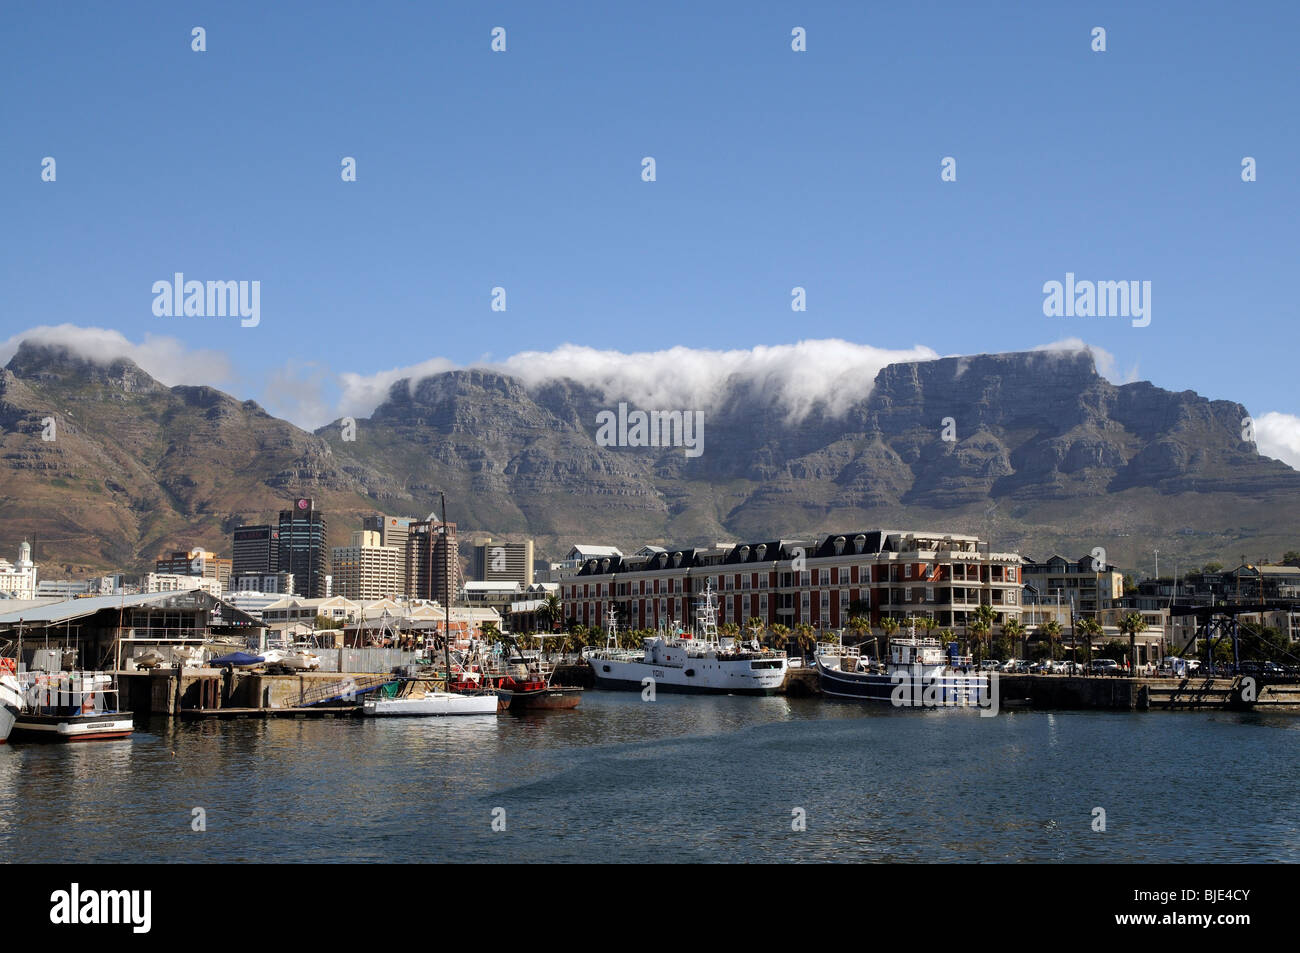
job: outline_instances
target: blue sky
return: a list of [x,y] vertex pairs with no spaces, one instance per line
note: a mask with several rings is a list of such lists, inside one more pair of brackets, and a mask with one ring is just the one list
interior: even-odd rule
[[[730,350],[833,337],[892,351],[922,346],[944,354],[1015,350],[1075,337],[1115,354],[1119,373],[1287,414],[1300,414],[1293,364],[1297,199],[1297,5],[1289,3],[509,3],[226,3],[8,4],[0,12],[0,285],[4,293],[0,341],[42,324],[108,328],[139,344],[148,336],[230,367],[215,381],[288,414],[297,391],[331,404],[338,373],[369,375],[439,357],[460,364],[574,343],[632,353],[681,346]],[[1084,279],[1152,281],[1152,324],[1135,329],[1123,318],[1045,318],[1041,285],[1070,271]],[[153,315],[151,285],[179,270],[189,278],[261,280],[261,323]],[[791,313],[790,289],[807,288],[808,312]],[[341,157],[357,158],[358,182],[340,181]],[[957,182],[940,182],[941,157],[957,158]],[[492,287],[506,287],[508,311],[489,310]],[[806,28],[808,52],[790,51],[792,27]],[[641,157],[656,157],[658,181],[641,181]],[[494,26],[507,29],[507,53],[489,50]],[[1242,183],[1239,164],[1256,157],[1259,181]],[[42,157],[56,157],[57,182],[41,182]],[[207,52],[191,51],[191,27],[206,28]],[[1107,52],[1090,49],[1092,27],[1107,29]]]

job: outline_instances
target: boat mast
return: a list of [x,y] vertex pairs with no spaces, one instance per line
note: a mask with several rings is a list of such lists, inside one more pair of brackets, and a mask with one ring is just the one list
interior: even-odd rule
[[[444,572],[445,600],[445,631],[444,648],[446,671],[446,691],[451,692],[451,667],[449,646],[451,634],[450,623],[450,592],[447,578]],[[445,497],[445,493],[440,491],[440,495],[442,514],[442,529],[445,554],[447,552],[448,540]]]
[[618,649],[617,626],[617,611],[615,606],[611,603],[608,609],[608,615],[609,623],[607,629],[607,635],[606,650]]

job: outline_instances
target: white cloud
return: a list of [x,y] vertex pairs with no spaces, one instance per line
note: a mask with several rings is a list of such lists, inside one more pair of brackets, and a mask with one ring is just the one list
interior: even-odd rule
[[1049,352],[1066,353],[1087,351],[1092,354],[1098,374],[1112,383],[1118,385],[1138,381],[1138,366],[1136,362],[1125,374],[1120,371],[1118,360],[1111,352],[1094,345],[1089,345],[1080,338],[1072,337],[1047,344],[1034,346],[1028,350],[1039,352]]
[[142,343],[133,343],[118,331],[95,327],[82,327],[66,323],[55,326],[39,326],[13,336],[0,344],[0,365],[7,364],[23,341],[54,347],[63,347],[73,354],[84,359],[106,362],[121,358],[129,359],[166,386],[205,384],[226,389],[234,382],[231,362],[224,353],[208,350],[192,350],[178,339],[150,334],[146,334]]
[[[32,328],[0,343],[0,365],[8,362],[22,340],[65,347],[79,356],[104,361],[122,357],[132,360],[165,385],[207,384],[244,398],[253,395],[272,413],[310,430],[343,416],[366,417],[385,399],[392,385],[406,378],[413,382],[460,367],[493,369],[520,378],[529,388],[557,378],[569,378],[596,389],[611,401],[623,400],[646,409],[708,409],[731,380],[746,388],[758,408],[780,407],[788,420],[800,420],[821,401],[832,415],[840,414],[869,394],[877,373],[889,363],[934,360],[942,356],[924,344],[894,351],[831,338],[747,349],[711,350],[680,346],[658,351],[628,353],[564,343],[550,351],[522,352],[498,361],[485,359],[461,365],[440,357],[370,374],[335,372],[311,361],[293,360],[253,381],[242,379],[225,353],[191,349],[178,339],[149,334],[137,345],[115,330],[65,324]],[[1260,451],[1300,466],[1300,419],[1274,412],[1256,420]],[[1092,352],[1099,374],[1116,384],[1137,380],[1137,364],[1125,373],[1112,353],[1074,337],[1030,348],[1040,352]]]
[[[404,378],[408,378],[413,382],[458,367],[452,361],[441,358],[434,358],[416,364],[367,375],[350,372],[338,374],[341,393],[338,416],[367,416],[386,399],[391,386]],[[323,423],[335,418],[327,418]]]
[[1256,442],[1259,454],[1277,459],[1296,469],[1300,469],[1300,417],[1280,412],[1268,412],[1254,419]]
[[829,414],[838,415],[869,394],[879,370],[891,363],[934,360],[940,356],[929,347],[917,346],[907,350],[887,350],[835,339],[722,351],[678,346],[655,352],[626,353],[567,344],[549,352],[523,352],[493,366],[533,386],[554,378],[570,378],[601,391],[609,400],[619,399],[647,409],[698,409],[710,407],[730,380],[744,384],[759,407],[781,406],[790,420],[800,420],[819,402],[825,403]]

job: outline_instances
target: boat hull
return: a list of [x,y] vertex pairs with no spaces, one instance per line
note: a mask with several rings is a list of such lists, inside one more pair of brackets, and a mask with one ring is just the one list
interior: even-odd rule
[[6,743],[15,724],[18,711],[17,709],[8,705],[5,705],[0,708],[0,744]]
[[496,693],[501,700],[502,710],[508,710],[515,713],[536,710],[570,710],[578,707],[581,701],[583,689],[576,687],[554,687],[533,691],[514,691],[501,689]]
[[499,701],[494,693],[479,695],[462,695],[447,693],[433,693],[421,698],[367,698],[362,707],[362,715],[366,717],[434,717],[493,714],[498,711]]
[[925,675],[913,678],[905,672],[901,676],[855,672],[846,673],[819,663],[818,667],[821,692],[827,696],[890,704],[900,707],[945,706],[980,706],[988,697],[989,683],[987,676],[960,674]]
[[681,669],[642,662],[594,658],[587,660],[593,671],[596,688],[641,692],[646,686],[645,679],[652,679],[655,691],[678,694],[750,695],[759,696],[775,694],[783,687],[786,673],[784,663],[777,669],[754,670],[748,660],[734,662],[690,659]]
[[134,729],[133,719],[128,713],[112,712],[78,715],[41,714],[22,711],[15,720],[11,736],[16,741],[67,743],[123,739],[130,736]]

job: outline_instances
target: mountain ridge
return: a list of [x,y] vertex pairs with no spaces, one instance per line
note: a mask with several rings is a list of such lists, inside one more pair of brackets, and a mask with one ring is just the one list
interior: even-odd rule
[[[331,544],[339,545],[370,511],[423,516],[444,489],[463,534],[532,535],[552,557],[579,538],[634,548],[644,542],[675,545],[719,539],[787,537],[878,526],[922,526],[993,536],[1000,546],[1038,555],[1109,545],[1113,562],[1174,538],[1190,559],[1221,558],[1242,548],[1282,551],[1300,537],[1300,473],[1261,455],[1242,438],[1243,405],[1139,382],[1115,385],[1100,376],[1090,353],[1030,351],[889,364],[837,413],[822,399],[793,421],[743,377],[720,381],[716,403],[705,410],[704,453],[692,459],[679,447],[601,447],[595,442],[596,414],[619,403],[590,385],[566,378],[532,384],[497,370],[469,367],[395,382],[369,417],[356,418],[355,441],[344,440],[341,420],[309,432],[210,386],[164,386],[126,358],[94,361],[55,346],[22,343],[0,375],[0,526],[9,547],[35,534],[47,575],[66,569],[149,568],[157,553],[199,545],[228,554],[234,525],[267,521],[295,495],[312,495],[330,516]],[[41,420],[56,419],[57,438],[43,442]]]

